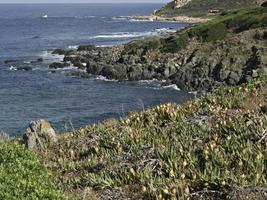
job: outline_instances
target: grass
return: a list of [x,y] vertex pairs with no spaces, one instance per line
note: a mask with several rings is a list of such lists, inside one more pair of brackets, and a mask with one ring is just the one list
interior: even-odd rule
[[[182,105],[170,104],[164,104],[140,113],[132,113],[127,117],[120,120],[108,120],[104,122],[83,128],[74,132],[64,134],[57,144],[42,156],[49,168],[54,174],[56,184],[64,191],[77,197],[87,188],[93,191],[96,195],[112,188],[121,188],[129,197],[155,199],[184,199],[200,192],[216,191],[224,199],[235,188],[259,188],[267,186],[267,161],[266,146],[267,138],[263,136],[267,127],[266,103],[267,91],[267,77],[249,82],[243,86],[228,88],[221,88],[200,98]],[[261,194],[249,192],[248,197],[256,196],[258,198]]]
[[16,200],[17,199],[29,200],[40,199],[51,199],[60,200],[67,199],[61,194],[56,190],[51,181],[51,177],[41,162],[30,152],[20,145],[16,144],[12,142],[7,142],[0,145],[0,199]]
[[187,16],[198,17],[207,16],[209,12],[209,10],[218,10],[222,13],[226,10],[228,10],[239,9],[243,7],[254,6],[256,1],[250,0],[216,0],[218,1],[210,0],[192,0],[191,2],[184,6],[180,8],[176,9],[174,9],[174,3],[173,1],[169,3],[161,9],[158,11],[157,15],[162,16],[172,16],[183,15]]

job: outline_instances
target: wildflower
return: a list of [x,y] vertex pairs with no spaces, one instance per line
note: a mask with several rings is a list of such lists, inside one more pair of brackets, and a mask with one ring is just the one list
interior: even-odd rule
[[185,177],[186,177],[184,173],[181,175],[182,180],[183,179],[185,179]]
[[185,159],[183,162],[183,167],[186,167],[187,165],[187,161]]
[[134,169],[132,168],[129,169],[129,170],[132,175],[135,176],[136,173]]
[[148,189],[144,186],[143,187],[142,185],[141,190],[144,194],[147,190]]
[[169,193],[168,189],[164,189],[163,192],[165,194],[169,194]]
[[190,192],[189,187],[186,187],[185,190],[185,194],[189,194]]

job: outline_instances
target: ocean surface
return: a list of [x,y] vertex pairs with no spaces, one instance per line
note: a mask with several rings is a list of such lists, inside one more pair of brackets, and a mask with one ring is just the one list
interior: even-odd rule
[[[43,118],[51,122],[58,131],[65,131],[112,117],[123,117],[130,111],[138,111],[163,102],[181,102],[191,97],[189,93],[178,90],[174,87],[162,87],[155,81],[124,82],[108,81],[103,77],[97,77],[90,79],[81,79],[64,75],[73,67],[69,67],[52,74],[48,69],[48,65],[55,61],[60,61],[63,57],[51,55],[51,51],[56,48],[74,49],[83,44],[93,44],[99,46],[110,46],[127,42],[134,39],[158,35],[177,30],[188,25],[182,23],[139,21],[130,21],[124,16],[135,15],[147,15],[163,5],[159,4],[52,4],[0,4],[0,130],[13,135],[22,134],[31,120]],[[32,67],[33,71],[17,71],[16,67]],[[44,62],[35,62],[38,58],[42,58]],[[5,64],[6,60],[13,61]]]

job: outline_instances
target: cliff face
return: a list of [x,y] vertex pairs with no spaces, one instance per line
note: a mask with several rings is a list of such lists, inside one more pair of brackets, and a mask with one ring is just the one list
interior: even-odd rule
[[174,1],[175,5],[174,8],[179,8],[184,6],[193,0],[176,0]]

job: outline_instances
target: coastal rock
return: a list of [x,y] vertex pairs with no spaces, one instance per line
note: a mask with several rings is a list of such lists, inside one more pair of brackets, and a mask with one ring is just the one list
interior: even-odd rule
[[65,56],[63,61],[66,62],[71,62],[74,66],[79,68],[80,69],[86,69],[87,64],[88,60],[84,57],[82,56],[72,55],[69,55]]
[[11,59],[9,60],[5,60],[4,63],[7,64],[17,62],[17,60],[13,60]]
[[88,79],[92,77],[91,75],[83,71],[73,71],[69,73],[67,73],[67,76],[77,77],[81,78]]
[[67,53],[67,51],[62,49],[56,49],[52,51],[52,54],[62,55],[66,55]]
[[70,65],[70,64],[65,62],[63,63],[62,63],[57,62],[53,63],[49,65],[49,69],[61,69],[66,67]]
[[36,121],[32,121],[27,129],[25,134],[23,135],[22,142],[28,149],[33,150],[40,150],[45,149],[48,145],[57,141],[57,136],[54,129],[52,127],[50,123],[42,119]]
[[17,67],[16,69],[19,71],[31,71],[32,69],[32,67],[26,66],[22,67]]
[[127,66],[123,65],[105,65],[101,71],[100,74],[101,75],[109,79],[121,80],[125,80],[127,77]]
[[91,51],[96,49],[97,47],[93,45],[82,45],[78,47],[78,51]]
[[43,62],[43,58],[39,58],[36,60],[31,60],[33,61],[29,62],[33,64]]

